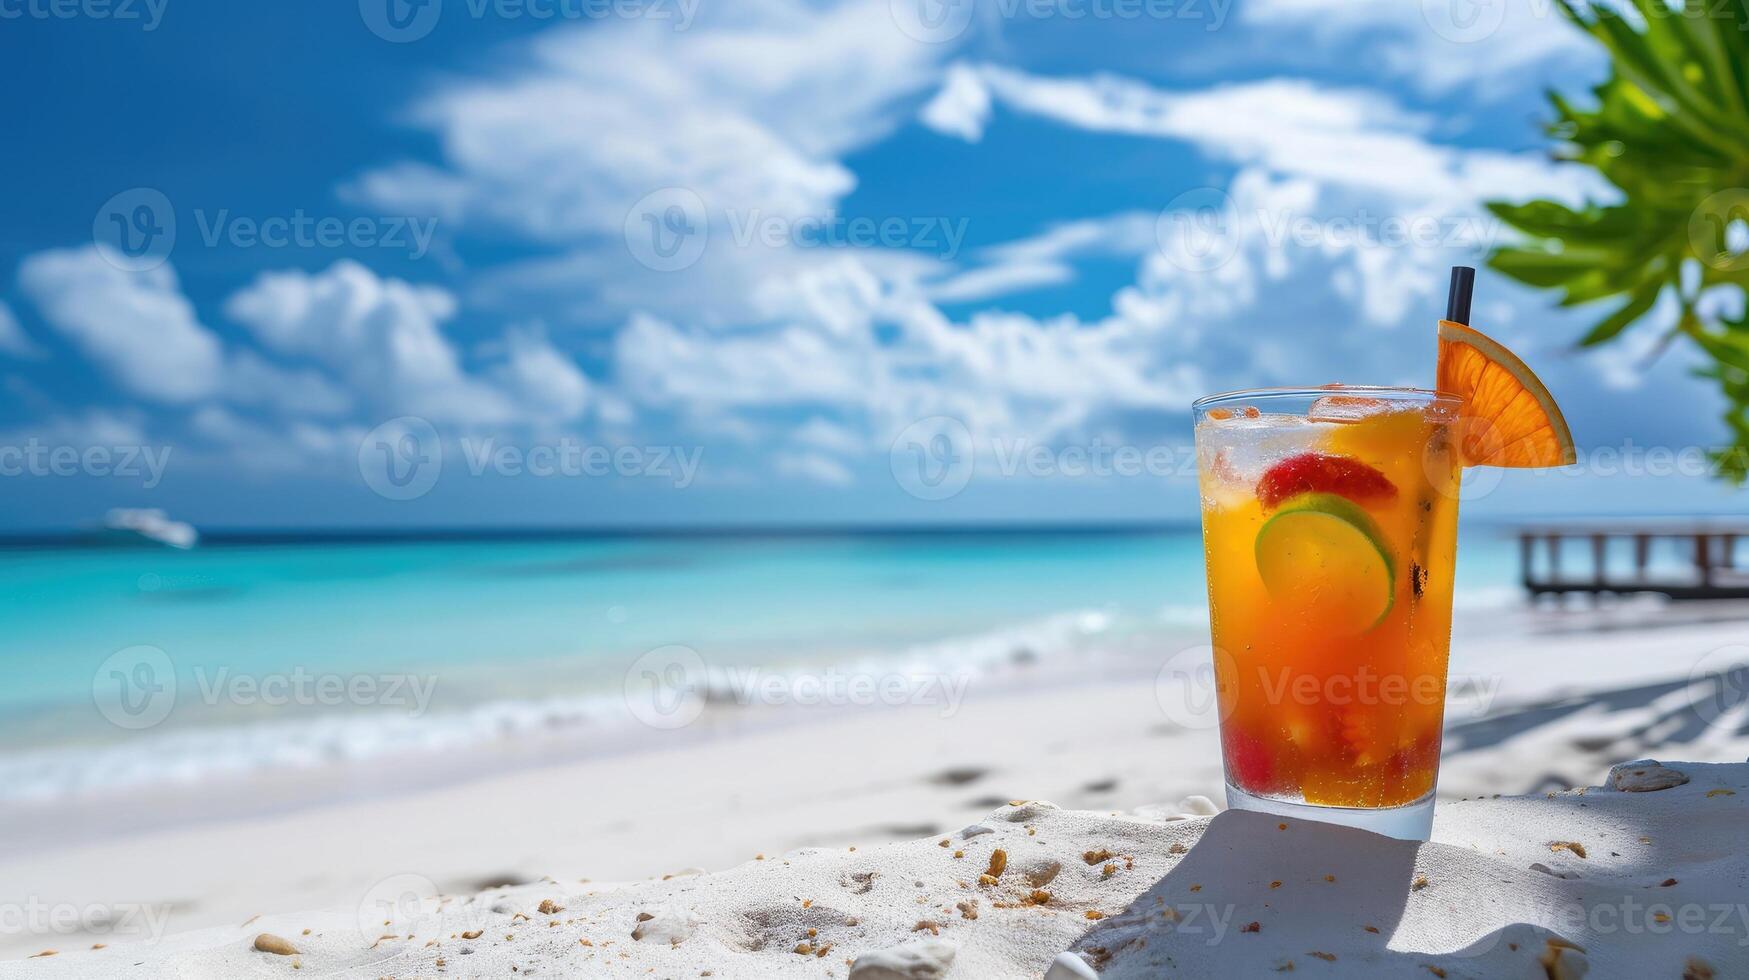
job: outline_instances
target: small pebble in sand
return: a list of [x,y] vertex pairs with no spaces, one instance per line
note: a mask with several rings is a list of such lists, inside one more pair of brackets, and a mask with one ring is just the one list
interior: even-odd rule
[[1089,920],[1096,921],[1105,918],[1104,913],[1097,910],[1088,910],[1084,913],[1084,917]]
[[261,933],[254,938],[253,946],[256,950],[277,955],[294,955],[299,952],[290,942],[283,938],[269,933]]
[[956,906],[962,917],[968,920],[976,920],[978,917],[978,906],[976,901],[960,901]]
[[1326,874],[1323,879],[1328,883],[1333,883],[1336,881],[1336,877],[1332,874]]
[[1552,841],[1547,845],[1551,851],[1567,850],[1582,859],[1588,858],[1586,848],[1580,843],[1572,841]]
[[53,949],[46,949],[27,958],[37,958],[50,957],[58,955],[58,951]]
[[1034,905],[1047,905],[1051,900],[1051,894],[1047,891],[1039,889],[1035,889],[1027,896],[1027,903]]
[[1718,788],[1710,791],[1706,794],[1707,798],[1712,798],[1724,796],[1735,796],[1735,791],[1724,788]]
[[1054,959],[1051,966],[1044,976],[1044,980],[1098,980],[1098,975],[1081,956],[1072,952],[1062,952]]
[[478,939],[482,934],[484,930],[478,929],[469,931],[465,931],[460,934],[460,937],[465,940],[469,940]]
[[1279,889],[1283,883],[1279,880],[1274,880],[1269,885],[1270,889]]
[[1259,933],[1261,930],[1261,924],[1257,921],[1253,921],[1241,927],[1241,933]]
[[1713,980],[1717,976],[1716,972],[1709,964],[1697,957],[1691,957],[1686,962],[1682,980]]
[[1007,854],[1004,849],[998,848],[992,851],[984,876],[994,879],[1000,877],[1006,868],[1007,860]]
[[940,927],[939,923],[929,920],[919,920],[913,927],[912,932],[927,931],[934,935],[939,935]]
[[1545,949],[1539,960],[1550,980],[1579,980],[1588,972],[1589,964],[1584,948],[1559,937],[1551,937],[1546,940]]
[[1179,855],[1187,853],[1188,849],[1183,843],[1174,843],[1168,848],[1168,853],[1172,855]]
[[1656,760],[1639,760],[1612,767],[1608,777],[1608,785],[1615,790],[1626,792],[1650,792],[1664,790],[1685,784],[1690,780],[1687,775],[1677,770],[1664,766]]
[[963,859],[965,851],[961,850],[955,850],[952,856],[956,859]]
[[1036,888],[1044,887],[1053,881],[1061,871],[1061,865],[1058,861],[1047,859],[1040,859],[1026,865],[1022,872],[1028,883]]
[[1111,877],[1117,873],[1117,867],[1115,863],[1106,863],[1102,869],[1102,877],[1107,878]]
[[1368,925],[1363,928],[1366,932],[1374,934],[1378,934],[1380,930],[1375,926]]
[[849,980],[935,980],[946,975],[954,960],[957,950],[952,944],[936,939],[926,939],[882,950],[866,953],[856,958],[849,971]]
[[1660,885],[1660,887],[1668,887],[1676,885],[1679,882],[1674,878],[1666,878]]
[[1218,813],[1219,809],[1208,797],[1197,795],[1186,798],[1179,803],[1179,809],[1184,813],[1195,816],[1212,816]]
[[1428,879],[1423,875],[1418,875],[1414,880],[1411,887],[1413,891],[1419,891],[1428,887],[1429,883]]
[[1095,865],[1109,860],[1114,856],[1111,851],[1104,849],[1090,850],[1083,854],[1083,859],[1086,864],[1091,865]]
[[537,909],[541,914],[549,915],[553,915],[563,911],[563,907],[556,905],[552,899],[548,898],[542,900]]

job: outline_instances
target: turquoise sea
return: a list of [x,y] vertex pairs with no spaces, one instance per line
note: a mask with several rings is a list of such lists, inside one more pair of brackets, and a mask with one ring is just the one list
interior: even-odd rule
[[[952,530],[784,534],[518,535],[420,538],[210,535],[192,551],[16,542],[0,549],[0,663],[9,682],[0,689],[0,798],[49,798],[102,786],[285,766],[316,766],[383,753],[435,751],[524,732],[611,725],[624,720],[627,668],[648,651],[680,644],[713,669],[752,665],[778,676],[842,665],[950,672],[1120,654],[1146,658],[1167,643],[1207,638],[1199,537],[1194,526],[1145,530]],[[1459,610],[1513,601],[1514,552],[1508,539],[1485,527],[1465,531],[1458,582]]]

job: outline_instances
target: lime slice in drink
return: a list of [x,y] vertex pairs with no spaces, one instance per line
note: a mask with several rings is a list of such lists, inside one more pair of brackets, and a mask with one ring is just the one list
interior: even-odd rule
[[1378,524],[1358,504],[1332,493],[1304,493],[1285,501],[1264,525],[1255,542],[1255,557],[1259,574],[1274,601],[1308,620],[1308,626],[1321,625],[1345,632],[1361,633],[1379,624],[1389,612],[1395,600],[1395,567]]

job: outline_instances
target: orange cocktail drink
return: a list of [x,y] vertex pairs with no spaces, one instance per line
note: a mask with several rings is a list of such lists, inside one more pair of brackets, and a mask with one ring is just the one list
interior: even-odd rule
[[1232,804],[1291,814],[1306,806],[1370,811],[1344,821],[1401,836],[1425,836],[1438,767],[1450,638],[1460,462],[1459,399],[1417,389],[1333,388],[1239,392],[1199,400],[1196,431],[1212,636],[1229,798]]

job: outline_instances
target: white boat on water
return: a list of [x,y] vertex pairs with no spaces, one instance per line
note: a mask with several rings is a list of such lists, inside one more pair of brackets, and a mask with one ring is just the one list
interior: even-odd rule
[[154,508],[114,508],[107,513],[103,526],[103,536],[113,541],[156,544],[181,549],[190,549],[198,542],[199,534],[189,523],[171,520],[163,510]]

